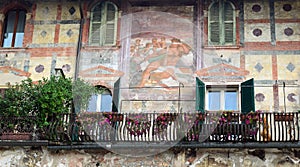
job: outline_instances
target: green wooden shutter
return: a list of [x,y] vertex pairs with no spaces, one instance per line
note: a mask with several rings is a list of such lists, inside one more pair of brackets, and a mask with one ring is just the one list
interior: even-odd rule
[[229,2],[225,2],[224,5],[224,38],[225,44],[228,43],[233,44],[234,42],[234,11],[230,3]]
[[116,33],[115,35],[116,29],[116,23],[117,13],[116,9],[114,5],[110,3],[107,3],[106,10],[106,20],[105,35],[105,39],[104,44],[107,45],[111,45],[115,44],[115,39]]
[[255,111],[254,93],[254,79],[251,79],[246,81],[242,83],[241,84],[241,112],[245,114],[246,113],[253,111]]
[[196,111],[205,112],[205,84],[198,78],[196,78]]
[[109,2],[104,2],[99,4],[93,8],[91,13],[90,30],[89,41],[90,45],[102,46],[105,45],[114,45],[116,41],[117,17],[118,18],[117,12],[117,8],[113,3]]
[[209,25],[208,23],[209,34],[208,34],[211,44],[222,45],[230,45],[235,44],[235,16],[234,9],[233,5],[229,2],[220,0],[221,1],[214,2],[211,6],[209,10]]
[[101,11],[101,4],[99,4],[92,9],[90,25],[90,33],[89,35],[90,39],[89,41],[90,45],[100,45],[100,41],[101,27],[102,14]]
[[216,2],[211,6],[209,16],[209,38],[211,43],[212,41],[212,44],[219,44],[220,40],[220,35],[219,18],[219,3]]
[[119,110],[119,104],[120,88],[120,78],[114,83],[113,96],[113,102],[112,111],[114,112],[118,112]]

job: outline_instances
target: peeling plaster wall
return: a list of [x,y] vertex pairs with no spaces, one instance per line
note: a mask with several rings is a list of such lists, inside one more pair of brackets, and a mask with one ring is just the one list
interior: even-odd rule
[[54,166],[61,167],[93,167],[97,166],[102,167],[134,167],[141,166],[148,167],[152,166],[159,167],[219,167],[237,167],[241,166],[248,167],[274,167],[272,166],[281,167],[299,167],[299,151],[295,150],[290,150],[268,149],[264,150],[246,149],[200,149],[196,150],[186,149],[171,149],[160,154],[147,157],[128,157],[119,155],[103,150],[90,150],[86,151],[80,150],[61,150],[51,151],[46,148],[15,147],[10,148],[6,147],[0,149],[0,161],[1,167],[12,167],[10,166],[19,167],[50,167]]

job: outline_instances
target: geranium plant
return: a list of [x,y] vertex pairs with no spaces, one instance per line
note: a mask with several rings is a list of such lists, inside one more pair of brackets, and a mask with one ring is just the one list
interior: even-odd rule
[[129,134],[136,136],[140,136],[148,132],[149,132],[151,126],[151,122],[148,120],[147,115],[148,114],[132,114],[127,117],[126,118],[126,127],[129,132]]

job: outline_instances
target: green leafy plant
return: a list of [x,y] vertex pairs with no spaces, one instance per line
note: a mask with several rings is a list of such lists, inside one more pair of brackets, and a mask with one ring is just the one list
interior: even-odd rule
[[79,107],[83,109],[86,108],[91,95],[96,93],[99,91],[95,87],[81,79],[75,80],[74,82],[71,78],[67,78],[52,76],[49,78],[44,78],[36,83],[35,83],[30,79],[23,80],[21,83],[14,86],[9,85],[9,89],[5,92],[5,96],[0,98],[0,115],[5,116],[36,116],[37,120],[36,121],[38,127],[43,127],[48,126],[51,120],[60,118],[62,114],[66,114],[71,112],[72,109],[73,99]]
[[81,111],[86,109],[89,101],[92,95],[95,94],[101,94],[104,90],[105,89],[97,88],[95,87],[85,81],[81,79],[78,79],[74,81],[72,85],[72,97],[74,104],[76,114],[77,113]]

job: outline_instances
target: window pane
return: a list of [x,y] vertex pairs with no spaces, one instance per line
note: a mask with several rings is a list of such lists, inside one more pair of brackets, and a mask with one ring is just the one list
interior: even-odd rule
[[8,14],[6,19],[7,19],[5,32],[4,36],[3,47],[11,47],[13,35],[14,29],[15,20],[16,16],[16,11],[10,11]]
[[26,13],[24,11],[20,11],[19,14],[18,24],[17,27],[16,36],[15,40],[14,47],[22,47],[23,40],[24,36],[24,32],[26,17]]
[[210,91],[208,94],[208,110],[220,110],[220,92],[218,91]]
[[108,112],[112,111],[112,96],[108,94],[102,94],[101,99],[101,111],[110,111]]
[[92,95],[92,97],[90,99],[87,110],[89,112],[96,112],[97,110],[97,99],[98,95]]
[[237,110],[237,92],[235,91],[226,91],[225,94],[225,110]]

